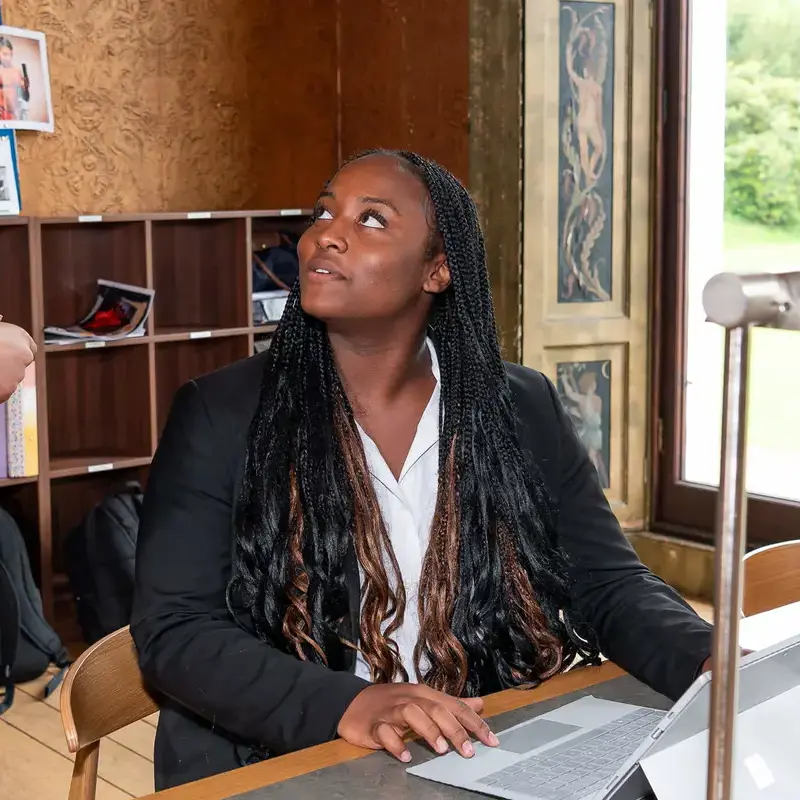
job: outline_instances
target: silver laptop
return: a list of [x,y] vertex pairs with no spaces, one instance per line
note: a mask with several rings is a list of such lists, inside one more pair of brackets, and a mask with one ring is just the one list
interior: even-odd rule
[[[687,800],[695,796],[695,787],[705,798],[711,675],[703,673],[668,712],[586,696],[499,733],[500,746],[492,749],[477,742],[473,759],[466,759],[453,752],[407,769],[411,775],[487,795],[515,800],[643,800],[652,790],[647,774],[656,779],[657,769],[647,770],[651,760],[664,774],[663,753],[681,750],[681,789],[662,792]],[[791,707],[794,720],[800,720],[800,635],[741,659],[735,775],[740,788],[735,799],[789,797],[800,783],[800,764],[774,746],[771,753],[760,732],[774,729],[776,724],[795,729],[783,731],[783,741],[798,741],[800,723],[787,723],[786,709]],[[765,793],[763,787],[748,791],[747,752],[758,746],[760,759],[769,761],[772,791]],[[783,711],[776,717],[775,697]],[[695,755],[687,758],[686,747]]]

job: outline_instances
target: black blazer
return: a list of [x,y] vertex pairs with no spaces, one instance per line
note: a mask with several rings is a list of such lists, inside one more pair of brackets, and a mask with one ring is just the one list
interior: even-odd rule
[[[283,754],[333,739],[343,711],[366,684],[353,674],[354,658],[339,672],[279,652],[233,621],[226,606],[225,591],[231,572],[233,545],[232,511],[242,475],[247,431],[257,403],[265,355],[257,355],[182,386],[177,394],[150,471],[138,540],[135,597],[131,626],[145,679],[163,698],[155,749],[156,789],[161,789],[236,768],[263,748],[271,754]],[[536,371],[509,364],[507,369],[517,414],[520,443],[530,458],[536,460],[555,501],[559,539],[572,562],[576,606],[598,635],[603,654],[651,687],[675,700],[691,683],[711,651],[712,629],[670,588],[640,563],[607,503],[595,471],[550,381]],[[357,561],[352,553],[349,561],[350,611],[354,630],[360,604]]]

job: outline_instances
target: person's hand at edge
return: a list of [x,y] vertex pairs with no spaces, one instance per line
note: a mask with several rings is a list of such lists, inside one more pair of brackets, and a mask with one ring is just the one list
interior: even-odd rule
[[37,349],[35,342],[25,330],[15,325],[3,322],[0,314],[0,403],[6,402],[11,396],[24,378],[27,367],[33,362]]
[[[712,670],[712,658],[710,655],[703,663],[701,670],[701,673],[705,673]],[[753,650],[741,649],[740,658],[742,658],[754,652]]]

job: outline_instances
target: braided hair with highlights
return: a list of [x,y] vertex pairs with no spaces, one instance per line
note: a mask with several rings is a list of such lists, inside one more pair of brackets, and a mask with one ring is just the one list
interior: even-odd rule
[[[441,375],[440,439],[437,501],[418,591],[420,631],[412,665],[420,682],[455,696],[467,696],[544,679],[558,673],[578,655],[595,660],[596,648],[579,637],[571,623],[567,563],[557,543],[547,492],[536,467],[523,457],[517,435],[509,385],[499,347],[482,235],[475,204],[461,183],[442,167],[411,152],[377,150],[355,156],[389,155],[424,184],[429,196],[430,255],[444,252],[452,283],[434,302],[428,328],[439,358]],[[353,412],[338,374],[324,324],[303,312],[295,285],[266,358],[260,400],[252,422],[237,518],[237,555],[228,604],[248,609],[257,635],[277,648],[313,662],[342,669],[344,649],[356,645],[340,635],[349,610],[345,559],[352,541],[362,572],[360,630],[352,632],[376,682],[409,679],[392,636],[403,621],[406,603],[402,579],[371,483]]]

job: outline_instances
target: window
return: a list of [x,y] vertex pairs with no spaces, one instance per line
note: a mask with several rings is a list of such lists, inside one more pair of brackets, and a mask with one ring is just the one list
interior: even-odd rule
[[[705,538],[712,537],[719,473],[723,375],[723,329],[705,322],[701,302],[703,285],[719,271],[751,272],[800,270],[800,48],[800,0],[662,0],[659,73],[664,102],[660,111],[658,277],[661,291],[657,293],[658,458],[655,527]],[[755,328],[751,346],[746,484],[749,492],[748,535],[751,545],[799,537],[800,527],[800,333]]]

